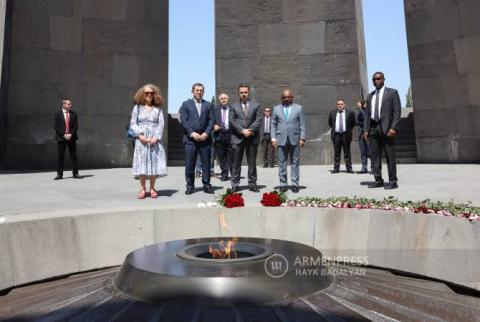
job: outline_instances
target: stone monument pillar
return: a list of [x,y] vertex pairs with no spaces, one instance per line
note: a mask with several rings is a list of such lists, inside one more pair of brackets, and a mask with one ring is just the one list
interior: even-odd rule
[[[336,98],[344,98],[351,109],[356,109],[355,102],[367,96],[366,64],[361,1],[357,0],[225,0],[216,0],[215,5],[216,27],[216,84],[217,94],[222,91],[228,92],[233,100],[238,99],[237,85],[242,82],[250,84],[253,95],[260,104],[273,106],[280,103],[281,90],[285,87],[291,88],[295,95],[295,102],[303,105],[306,113],[308,140],[302,156],[302,164],[331,164],[333,160],[333,149],[329,133],[328,114],[335,106]],[[352,144],[352,150],[356,151],[356,144]]]
[[478,124],[480,116],[480,25],[478,21],[480,14],[480,2],[476,0],[447,1],[405,0],[406,22],[411,74],[418,162],[437,163],[446,162],[459,163],[480,161],[480,128]]
[[[79,116],[78,153],[80,169],[87,167],[115,167],[131,165],[131,153],[126,137],[126,128],[133,105],[133,95],[140,85],[151,82],[159,85],[167,98],[168,64],[168,0],[109,1],[105,0],[70,0],[66,1],[12,1],[12,33],[8,80],[6,136],[4,159],[5,166],[9,168],[55,168],[56,158],[56,144],[54,140],[53,115],[61,106],[61,98],[68,97],[72,99],[73,105]],[[165,103],[164,112],[166,125],[168,112]]]

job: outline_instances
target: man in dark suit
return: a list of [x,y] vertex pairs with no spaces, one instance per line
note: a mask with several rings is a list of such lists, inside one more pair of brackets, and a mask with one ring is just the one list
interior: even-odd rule
[[367,116],[366,107],[366,101],[362,100],[357,102],[357,106],[356,125],[358,129],[358,137],[360,153],[362,167],[360,172],[361,174],[368,173],[368,159],[370,156],[370,151],[369,147],[368,142],[365,138],[364,134],[365,120]]
[[260,136],[261,138],[263,157],[263,167],[265,168],[269,167],[273,169],[275,160],[275,150],[272,144],[271,137],[272,115],[272,107],[266,106],[264,110],[263,122],[261,128],[261,134]]
[[346,109],[346,102],[342,99],[338,99],[336,102],[337,109],[332,111],[329,116],[329,125],[331,128],[331,137],[334,147],[334,164],[333,173],[338,173],[340,167],[341,151],[343,150],[347,173],[353,173],[350,151],[350,146],[352,139],[352,131],[355,125],[355,113]]
[[189,195],[194,192],[195,170],[195,165],[197,157],[197,152],[200,157],[202,165],[202,177],[203,191],[210,194],[214,193],[210,183],[210,169],[212,140],[211,136],[215,119],[214,110],[212,104],[203,99],[204,91],[204,86],[200,83],[196,83],[192,85],[193,99],[189,99],[183,103],[179,111],[181,123],[183,127],[183,141],[185,148],[185,167],[186,189],[185,194]]
[[258,146],[260,140],[259,136],[260,128],[262,124],[262,110],[259,104],[252,99],[249,98],[250,92],[249,86],[245,84],[240,84],[238,90],[240,101],[233,104],[229,117],[230,121],[232,147],[234,152],[232,172],[232,178],[231,182],[233,191],[238,191],[241,173],[242,160],[244,151],[246,151],[247,162],[248,166],[248,178],[249,190],[255,192],[260,192],[257,183],[256,158]]
[[73,178],[80,179],[78,172],[78,163],[76,153],[76,146],[78,126],[78,118],[76,113],[71,110],[72,106],[72,102],[68,99],[64,99],[62,102],[62,109],[56,112],[54,119],[55,138],[57,142],[57,174],[54,180],[59,180],[63,178],[63,171],[65,150],[68,147],[72,164]]
[[228,102],[230,97],[225,93],[221,93],[218,97],[220,104],[215,107],[215,122],[212,135],[215,149],[217,155],[220,163],[221,172],[220,181],[227,181],[229,178],[229,172],[232,173],[233,151],[231,141],[231,132],[229,126],[229,114],[231,111],[231,107]]
[[367,115],[365,125],[364,135],[369,141],[371,152],[371,160],[375,178],[375,182],[367,187],[371,188],[382,187],[384,186],[381,169],[382,168],[381,157],[384,150],[387,162],[389,182],[384,189],[393,189],[398,188],[397,180],[394,139],[397,135],[401,112],[400,99],[397,90],[385,87],[384,84],[385,79],[383,72],[375,72],[372,79],[376,90],[370,93],[367,98]]

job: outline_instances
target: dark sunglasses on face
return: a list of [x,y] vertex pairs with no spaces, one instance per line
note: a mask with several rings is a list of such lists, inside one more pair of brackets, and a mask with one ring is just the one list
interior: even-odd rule
[[145,92],[143,93],[147,96],[150,95],[154,95],[154,92]]
[[380,77],[376,77],[378,78],[372,78],[372,80],[379,80],[383,79]]

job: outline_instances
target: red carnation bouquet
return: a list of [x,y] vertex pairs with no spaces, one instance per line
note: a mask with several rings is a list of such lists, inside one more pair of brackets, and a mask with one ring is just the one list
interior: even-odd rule
[[240,207],[244,207],[244,200],[241,193],[232,192],[230,189],[227,189],[225,193],[221,195],[218,199],[219,204],[228,208]]
[[282,192],[273,191],[273,192],[264,193],[262,197],[261,203],[263,206],[272,207],[277,207],[281,205],[282,203],[286,202],[287,198],[286,193]]

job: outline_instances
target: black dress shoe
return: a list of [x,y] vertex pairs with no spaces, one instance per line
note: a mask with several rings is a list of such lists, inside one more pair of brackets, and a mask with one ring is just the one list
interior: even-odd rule
[[279,191],[282,192],[287,192],[288,188],[285,186],[283,186],[279,188]]
[[186,189],[185,193],[186,195],[190,195],[194,193],[194,188],[190,187]]
[[360,174],[364,174],[368,173],[368,170],[362,170],[358,172]]
[[53,179],[56,180],[60,180],[64,177],[61,175],[56,174],[58,175]]
[[333,171],[332,169],[332,173],[339,173],[339,170],[338,169],[334,169]]
[[351,169],[347,169],[347,173],[353,174],[355,172]]
[[78,175],[80,174],[73,174],[73,178],[77,179],[81,179],[82,178]]
[[227,177],[222,177],[219,179],[223,182],[227,181],[230,179]]
[[249,185],[249,190],[253,192],[259,192],[259,189],[257,185],[256,184],[253,184]]
[[274,168],[274,164],[270,164],[269,166],[270,168]]
[[383,187],[384,185],[383,181],[375,181],[374,183],[368,186],[368,188],[374,188]]
[[299,192],[299,188],[296,186],[292,186],[291,189],[293,193],[298,193]]
[[203,187],[203,189],[204,193],[213,194],[214,194],[214,191],[212,187],[210,186],[207,186]]
[[268,166],[269,165],[265,164],[264,163],[263,168],[268,168]]
[[385,190],[389,190],[398,188],[398,186],[397,182],[393,181],[394,182],[389,182],[384,188]]
[[239,187],[237,186],[235,186],[230,189],[232,192],[238,192],[239,191]]

